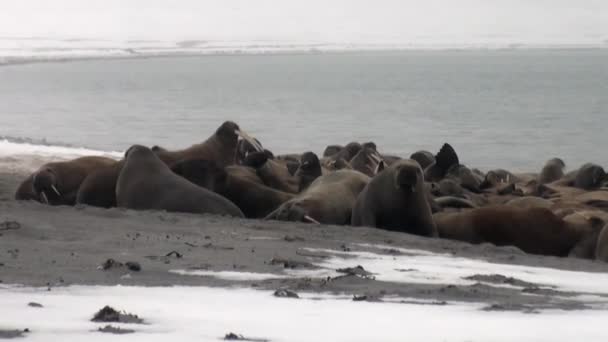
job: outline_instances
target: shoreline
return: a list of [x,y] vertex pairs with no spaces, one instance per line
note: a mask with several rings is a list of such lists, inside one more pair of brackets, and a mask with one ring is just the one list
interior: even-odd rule
[[252,56],[327,55],[365,54],[384,53],[430,53],[434,52],[441,53],[479,53],[483,52],[488,53],[547,52],[567,52],[608,51],[608,45],[572,46],[549,46],[521,46],[511,47],[507,46],[489,47],[391,47],[365,48],[338,48],[320,49],[313,47],[291,48],[284,48],[279,47],[275,49],[261,50],[242,48],[188,52],[190,51],[160,51],[143,53],[131,48],[116,48],[108,49],[122,52],[114,54],[70,55],[46,56],[0,56],[0,67],[5,67],[45,63],[63,63],[97,61],[161,59],[166,58],[200,58],[214,56],[240,56],[245,57]]

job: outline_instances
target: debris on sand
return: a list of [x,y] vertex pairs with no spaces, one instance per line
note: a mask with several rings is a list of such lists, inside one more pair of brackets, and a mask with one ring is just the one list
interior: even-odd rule
[[169,257],[174,256],[179,259],[183,257],[183,254],[180,253],[176,251],[172,251],[168,253],[164,256]]
[[293,260],[282,258],[278,257],[280,258],[274,258],[269,261],[270,266],[271,265],[281,265],[285,268],[290,269],[302,268],[306,268],[310,269],[317,268],[312,264],[308,262],[303,261]]
[[255,338],[251,338],[243,336],[244,335],[237,334],[230,332],[224,336],[224,340],[239,341],[261,342],[268,342],[271,341],[267,339]]
[[297,242],[305,241],[305,239],[301,237],[293,235],[287,235],[285,236],[284,237],[284,241],[289,242],[294,242],[299,241]]
[[19,222],[15,221],[5,221],[0,223],[0,231],[16,230],[21,228],[21,224]]
[[509,303],[503,303],[501,304],[492,304],[482,308],[481,310],[486,311],[520,311],[524,313],[532,313],[536,314],[541,313],[533,307],[521,304]]
[[109,322],[122,323],[143,324],[143,320],[136,315],[131,314],[124,312],[120,312],[116,310],[109,306],[106,306],[95,314],[91,321],[96,322]]
[[106,270],[117,267],[122,267],[123,265],[122,263],[118,262],[113,259],[109,258],[111,259],[107,259],[104,263],[101,264],[101,269],[105,271]]
[[105,261],[100,267],[101,269],[105,271],[114,268],[120,268],[127,267],[128,270],[137,272],[141,271],[141,266],[139,263],[130,261],[123,264],[123,263],[110,258]]
[[354,295],[352,299],[354,301],[366,301],[368,298],[368,296],[366,295]]
[[0,328],[0,339],[7,339],[20,338],[25,336],[25,334],[30,332],[29,329],[19,330],[1,330]]
[[375,278],[372,273],[365,270],[362,266],[358,265],[359,266],[337,269],[336,272],[345,274],[345,276],[355,276],[360,277],[366,279],[375,280]]
[[27,304],[29,305],[27,306],[37,308],[41,308],[44,306],[40,304],[35,302],[31,302]]
[[299,298],[299,296],[296,292],[286,289],[279,289],[274,292],[274,296],[276,297],[285,298]]
[[134,333],[135,331],[136,330],[127,329],[123,329],[109,325],[106,325],[106,326],[102,328],[98,328],[98,331],[103,333],[107,333],[119,335]]
[[141,266],[139,263],[135,262],[126,262],[125,264],[127,268],[131,271],[133,271],[137,272],[141,271]]
[[466,280],[471,280],[479,282],[483,282],[495,284],[505,284],[515,286],[528,288],[529,287],[536,287],[537,284],[532,283],[521,280],[516,278],[510,277],[505,276],[500,274],[477,274],[470,276],[462,278]]

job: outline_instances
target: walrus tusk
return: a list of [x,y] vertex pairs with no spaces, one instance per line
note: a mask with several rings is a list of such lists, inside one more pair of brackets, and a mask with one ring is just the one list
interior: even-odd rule
[[40,194],[44,204],[49,204],[48,198],[47,197],[45,193],[43,192],[40,193]]
[[370,157],[376,161],[378,163],[382,161],[383,161],[383,160],[380,155],[376,152],[377,153],[370,154]]
[[51,187],[55,193],[59,196],[61,196],[61,194],[58,190],[54,185],[51,185]]
[[320,222],[319,222],[308,215],[305,215],[303,218],[309,222],[317,224],[320,224]]
[[374,174],[378,174],[381,170],[380,169],[381,166],[385,168],[386,166],[384,165],[384,161],[379,161],[381,162],[378,162],[374,170]]
[[262,146],[254,139],[245,132],[241,130],[235,130],[235,133],[246,141],[250,143],[258,152],[263,152],[264,150]]

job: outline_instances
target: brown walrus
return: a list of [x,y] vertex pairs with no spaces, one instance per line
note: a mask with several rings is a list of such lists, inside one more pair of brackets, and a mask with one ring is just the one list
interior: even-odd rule
[[527,253],[567,257],[571,251],[590,231],[587,227],[593,227],[597,229],[598,224],[603,225],[601,220],[587,222],[589,226],[583,227],[571,222],[563,220],[548,209],[535,207],[527,208],[519,208],[511,206],[494,206],[474,209],[456,213],[440,213],[433,215],[441,238],[463,241],[476,244],[486,242],[499,246],[515,246]]
[[604,226],[604,227],[599,235],[596,246],[595,253],[595,257],[596,259],[601,261],[608,262],[608,225]]
[[68,161],[47,163],[41,167],[23,182],[19,187],[15,195],[16,200],[27,199],[33,199],[45,203],[53,205],[74,205],[76,202],[76,196],[81,184],[86,177],[97,170],[113,165],[117,162],[110,158],[94,156],[87,156]]
[[358,197],[352,213],[352,225],[375,227],[425,236],[437,236],[437,231],[432,216],[422,170],[418,162],[410,159],[404,159],[398,161],[375,176],[368,184]]
[[265,152],[254,152],[254,153],[250,153],[244,162],[244,165],[255,169],[258,176],[268,186],[277,190],[290,193],[298,193],[299,187],[299,178],[290,174],[286,161],[282,160],[271,159]]
[[299,188],[298,192],[302,193],[301,192],[308,188],[309,185],[315,180],[322,175],[322,170],[320,162],[316,154],[312,152],[306,152],[302,154],[300,161],[299,166],[294,175],[296,177],[299,179]]
[[247,170],[248,168],[241,166],[233,166],[223,169],[218,167],[213,161],[201,160],[189,160],[175,164],[172,169],[175,173],[200,186],[215,192],[223,196],[231,201],[239,207],[246,217],[251,218],[263,218],[282,204],[287,201],[293,198],[295,195],[279,191],[266,186],[257,177],[254,170]]
[[266,219],[274,219],[278,220],[320,223],[329,224],[346,225],[351,222],[351,213],[357,197],[369,180],[369,177],[357,171],[351,170],[340,170],[324,175],[316,179],[305,191],[289,201],[284,203],[278,208],[267,216]]
[[244,217],[240,209],[229,200],[213,192],[198,186],[174,173],[157,155],[148,148],[140,145],[134,145],[125,153],[125,162],[117,181],[116,188],[117,206],[125,208],[139,210],[164,210],[172,212],[203,213]]
[[[169,151],[163,148],[156,148],[156,155],[163,161],[170,166],[180,161],[192,159],[203,159],[216,161],[217,165],[223,167],[234,164],[235,160],[237,144],[239,136],[243,136],[253,146],[261,150],[259,143],[250,137],[235,123],[230,121],[226,121],[204,142],[179,151]],[[116,200],[115,189],[118,176],[124,163],[121,161],[120,163],[98,170],[87,177],[83,182],[77,196],[76,203],[107,208],[116,206]]]
[[424,169],[424,177],[425,181],[432,182],[437,182],[444,178],[450,168],[454,167],[459,165],[459,159],[455,151],[451,145],[447,143],[445,143],[435,157],[435,161]]

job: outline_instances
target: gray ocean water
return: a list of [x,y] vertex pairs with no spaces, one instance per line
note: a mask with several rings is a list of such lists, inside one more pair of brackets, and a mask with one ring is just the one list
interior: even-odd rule
[[499,51],[372,52],[356,53],[272,55],[227,55],[118,60],[99,60],[0,66],[0,136],[41,140],[105,150],[124,150],[134,143],[157,144],[170,148],[184,147],[206,139],[224,120],[233,119],[275,153],[314,151],[320,153],[326,145],[354,141],[375,141],[382,152],[406,156],[420,148],[435,151],[445,142],[451,143],[459,153],[463,163],[484,169],[501,167],[519,170],[536,170],[550,157],[561,156],[571,169],[589,160],[608,166],[608,126],[608,50],[507,50]]

